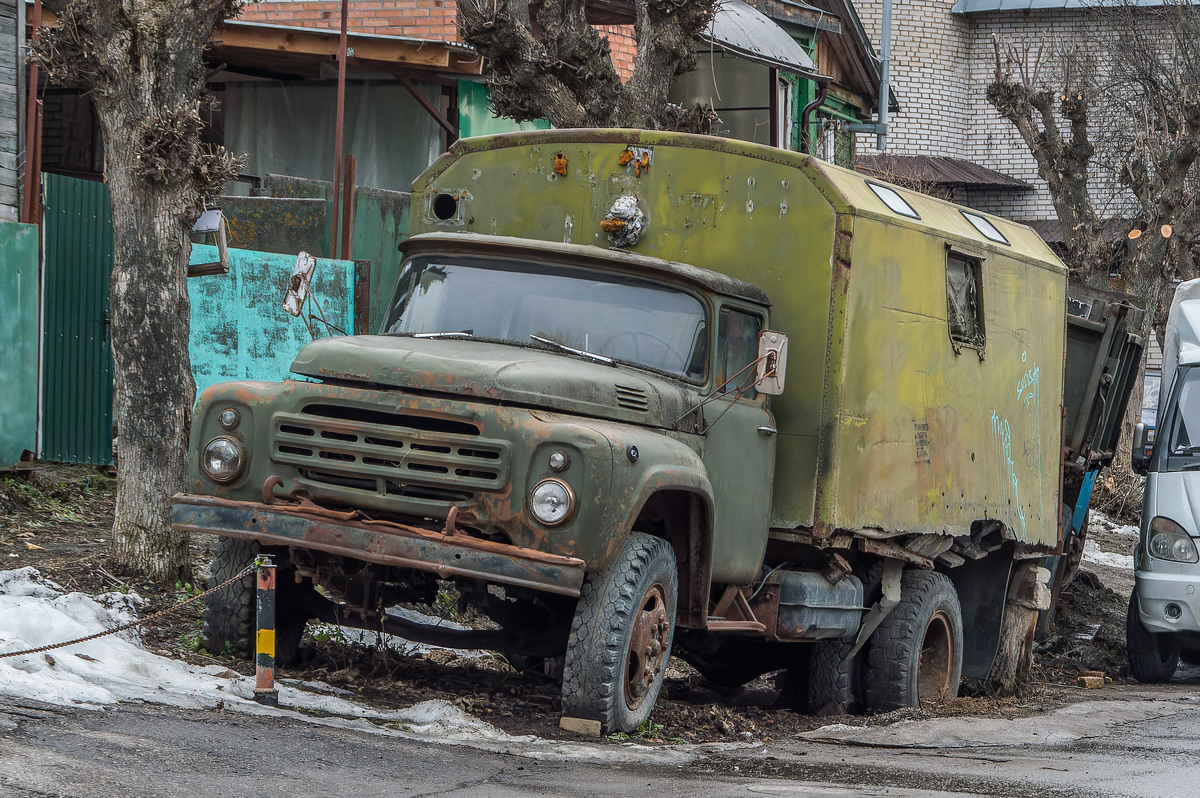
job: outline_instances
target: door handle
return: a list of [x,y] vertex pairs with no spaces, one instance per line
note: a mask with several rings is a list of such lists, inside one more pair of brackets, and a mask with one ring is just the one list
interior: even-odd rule
[[772,435],[777,434],[777,430],[775,427],[767,426],[760,426],[757,428],[758,432],[768,435]]

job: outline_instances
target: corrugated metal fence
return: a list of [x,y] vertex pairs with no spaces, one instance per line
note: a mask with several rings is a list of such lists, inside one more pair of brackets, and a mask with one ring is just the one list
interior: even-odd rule
[[102,465],[111,463],[113,365],[109,346],[108,309],[113,239],[110,202],[105,184],[52,174],[45,174],[44,179],[45,209],[45,240],[43,410],[41,459]]

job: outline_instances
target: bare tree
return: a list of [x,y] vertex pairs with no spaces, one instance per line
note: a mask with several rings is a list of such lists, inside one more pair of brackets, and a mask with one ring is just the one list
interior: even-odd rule
[[667,92],[674,78],[696,67],[696,36],[712,19],[717,0],[633,0],[637,54],[633,74],[623,83],[612,61],[609,43],[587,20],[584,0],[459,0],[459,21],[465,41],[488,59],[487,73],[494,112],[521,121],[545,118],[557,127],[626,127],[707,131],[716,117],[709,109],[672,106],[667,103]]
[[170,530],[170,497],[182,487],[194,390],[188,351],[190,310],[186,282],[189,247],[186,231],[205,197],[213,194],[240,166],[227,152],[201,144],[199,107],[204,96],[203,50],[215,23],[235,14],[242,0],[44,0],[44,6],[57,16],[57,26],[42,31],[34,55],[56,82],[71,84],[91,93],[101,125],[106,179],[111,193],[114,234],[114,259],[111,285],[112,347],[115,366],[114,410],[118,434],[118,491],[113,531],[117,564],[162,581],[190,578],[187,534]]
[[1148,323],[1165,314],[1171,281],[1195,276],[1190,250],[1196,234],[1197,211],[1191,177],[1200,151],[1200,9],[1185,0],[1169,0],[1161,7],[1137,6],[1127,2],[1100,3],[1090,12],[1095,38],[1087,45],[1051,40],[1036,45],[995,42],[995,76],[986,96],[1000,114],[1011,121],[1030,150],[1057,212],[1073,278],[1102,287],[1119,250],[1104,239],[1105,217],[1118,219],[1126,232],[1121,269],[1129,289],[1145,303]]

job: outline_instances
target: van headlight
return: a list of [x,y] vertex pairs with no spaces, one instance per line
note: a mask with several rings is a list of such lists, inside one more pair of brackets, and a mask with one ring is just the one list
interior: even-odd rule
[[1177,562],[1194,563],[1200,561],[1200,556],[1193,540],[1179,524],[1164,517],[1155,517],[1150,524],[1147,547],[1150,555],[1156,558]]
[[201,456],[201,465],[205,473],[213,480],[220,483],[225,483],[234,480],[242,471],[245,459],[244,452],[241,443],[231,437],[219,436],[211,441],[205,446]]
[[537,484],[530,493],[530,509],[536,519],[544,525],[551,526],[562,523],[570,514],[573,507],[573,496],[569,487],[563,482],[553,479],[547,479]]

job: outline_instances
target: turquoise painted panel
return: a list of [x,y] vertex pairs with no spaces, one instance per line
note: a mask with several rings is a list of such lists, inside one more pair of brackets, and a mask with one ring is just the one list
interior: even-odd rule
[[[188,280],[191,309],[190,357],[198,395],[212,384],[233,380],[279,380],[289,376],[290,365],[298,351],[313,338],[303,319],[289,315],[281,307],[297,256],[293,255],[229,249],[230,270],[228,274],[194,277]],[[355,296],[355,267],[353,262],[318,258],[312,285],[316,303],[305,303],[314,316],[318,304],[329,324],[349,334],[354,334]],[[203,263],[217,260],[215,247],[197,245],[192,248],[191,263]],[[318,338],[331,334],[319,320],[309,320]]]
[[516,131],[549,129],[551,126],[548,120],[542,119],[520,123],[505,117],[498,117],[494,115],[488,103],[490,92],[486,84],[472,81],[458,80],[459,117],[459,130],[461,138],[514,132]]
[[24,450],[36,451],[37,425],[38,335],[38,231],[36,226],[0,220],[0,350],[5,353],[0,359],[0,468],[7,467],[19,461]]

